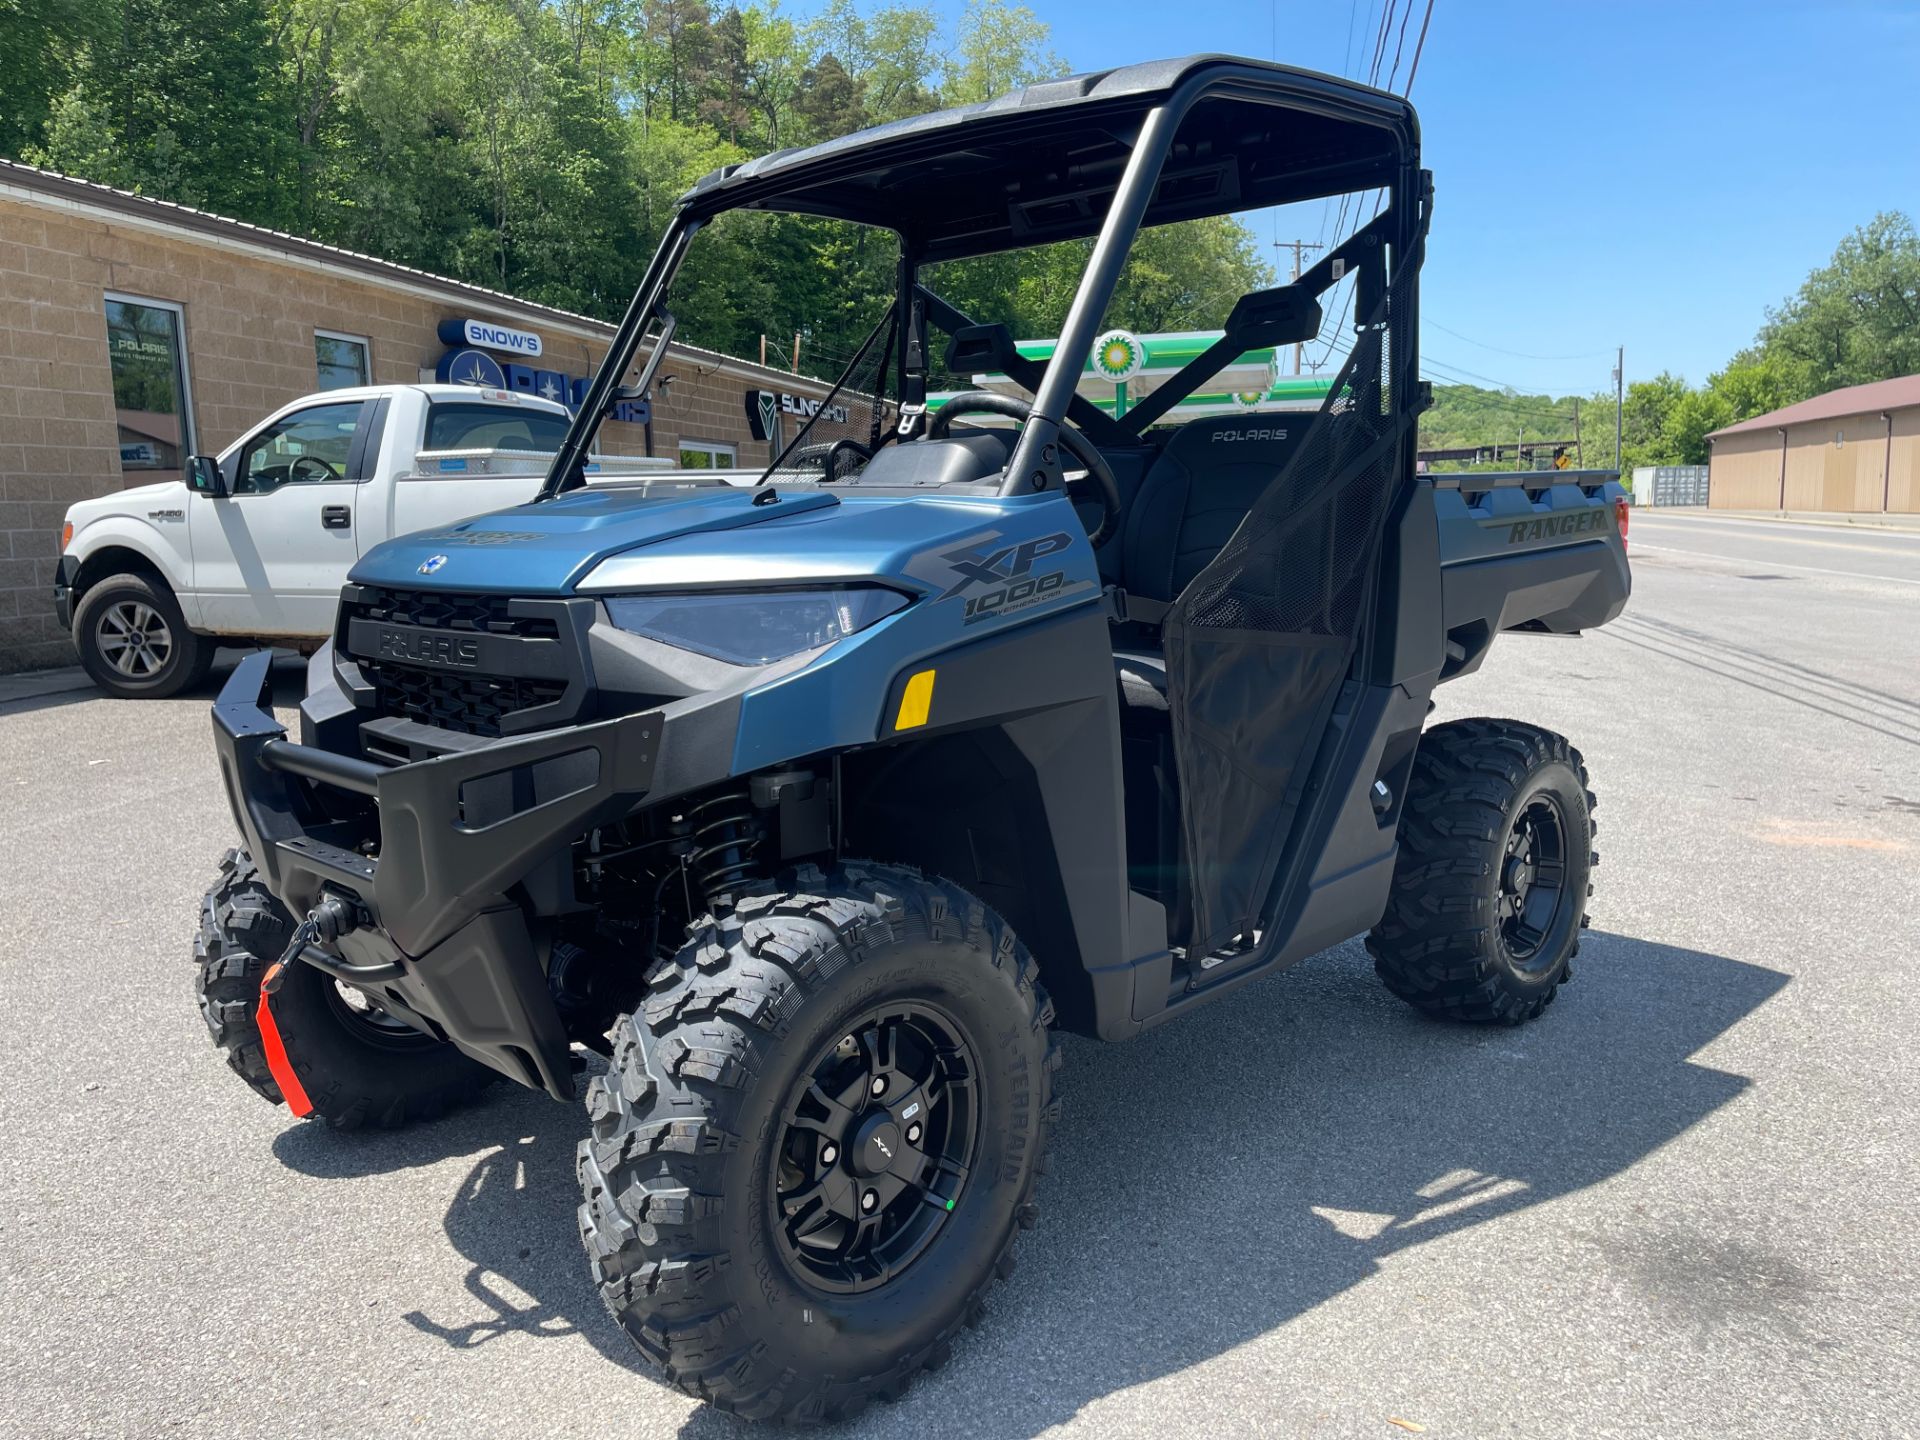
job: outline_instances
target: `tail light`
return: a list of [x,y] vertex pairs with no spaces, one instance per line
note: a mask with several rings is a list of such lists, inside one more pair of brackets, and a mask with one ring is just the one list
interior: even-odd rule
[[1617,525],[1622,542],[1623,551],[1627,548],[1631,505],[1625,497],[1615,498],[1614,502],[1616,513]]

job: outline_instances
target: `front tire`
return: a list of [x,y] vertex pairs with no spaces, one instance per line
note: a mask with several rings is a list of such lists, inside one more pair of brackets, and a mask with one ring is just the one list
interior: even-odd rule
[[1387,911],[1365,943],[1387,988],[1423,1011],[1473,1023],[1520,1024],[1541,1014],[1570,975],[1591,893],[1595,801],[1581,755],[1562,736],[1522,722],[1474,718],[1436,726],[1420,739],[1399,831],[1399,850]]
[[72,637],[84,669],[103,690],[122,698],[166,698],[201,682],[209,672],[217,649],[214,641],[189,629],[175,597],[164,584],[145,575],[127,573],[100,579],[85,591],[74,616]]
[[1054,1116],[1052,1014],[1027,951],[998,917],[955,885],[900,868],[853,864],[828,873],[806,866],[722,916],[697,921],[679,955],[654,971],[641,1009],[615,1023],[612,1065],[587,1091],[592,1136],[579,1147],[580,1229],[602,1297],[635,1346],[681,1390],[745,1417],[812,1421],[847,1418],[872,1398],[900,1395],[918,1371],[942,1364],[957,1330],[983,1313],[983,1291],[1012,1270],[1012,1241],[1037,1215],[1033,1194]]
[[[495,1079],[495,1072],[445,1043],[426,1036],[347,996],[341,986],[313,965],[290,964],[270,1002],[287,1058],[313,1106],[313,1115],[340,1130],[368,1125],[387,1129],[434,1117],[477,1096]],[[198,1004],[211,1037],[232,1070],[263,1098],[278,1105],[285,1099],[268,1066],[257,1014],[262,974],[285,950],[296,924],[292,916],[267,889],[247,851],[235,847],[223,858],[216,883],[204,898],[194,950]]]

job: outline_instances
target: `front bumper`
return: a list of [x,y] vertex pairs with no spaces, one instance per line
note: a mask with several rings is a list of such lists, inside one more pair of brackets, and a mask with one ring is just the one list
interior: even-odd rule
[[212,711],[217,757],[236,823],[269,888],[298,917],[328,892],[345,894],[365,908],[373,923],[340,937],[337,957],[307,955],[339,978],[361,985],[387,1006],[511,1077],[565,1100],[573,1095],[567,1037],[551,998],[529,912],[509,894],[535,870],[565,855],[575,837],[632,809],[654,790],[673,709],[701,718],[703,707],[675,705],[390,767],[290,741],[268,707],[270,657],[263,653],[240,662]]
[[73,588],[79,572],[79,561],[71,555],[62,554],[59,559],[53,587],[53,598],[55,615],[63,629],[72,627],[72,600]]

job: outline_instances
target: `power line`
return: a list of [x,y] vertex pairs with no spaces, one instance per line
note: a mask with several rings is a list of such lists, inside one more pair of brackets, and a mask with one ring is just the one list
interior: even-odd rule
[[[1376,35],[1375,52],[1369,70],[1368,84],[1377,85],[1387,37],[1392,31],[1395,11],[1399,9],[1399,0],[1386,0]],[[1342,298],[1341,310],[1327,347],[1312,367],[1317,371],[1327,363],[1333,352],[1334,342],[1345,325],[1352,303],[1355,285],[1349,284]],[[1412,12],[1412,0],[1408,0],[1407,8],[1401,17],[1392,69],[1389,74],[1387,88],[1391,88],[1398,72],[1406,31]],[[1341,197],[1340,214],[1334,225],[1335,247],[1343,241],[1349,202],[1355,198],[1355,191]],[[1416,47],[1414,65],[1409,70],[1405,89],[1410,90],[1430,19],[1432,0],[1428,0],[1420,40]],[[1372,211],[1366,224],[1378,217],[1384,205],[1386,191],[1383,187],[1376,192]],[[1358,217],[1363,198],[1352,207],[1355,221],[1352,233],[1358,233],[1363,224]]]
[[1569,361],[1604,357],[1604,351],[1564,355],[1544,355],[1514,351],[1482,342],[1431,320],[1425,320],[1425,324],[1477,347],[1513,357],[1542,361]]
[[1402,92],[1403,98],[1409,96],[1418,69],[1429,27],[1433,8],[1433,0],[1427,0],[1421,31],[1417,40],[1414,55],[1409,69],[1406,85]]
[[1392,89],[1398,74],[1408,24],[1410,20],[1413,6],[1410,2],[1403,13],[1397,38],[1392,68],[1389,74],[1387,88]]

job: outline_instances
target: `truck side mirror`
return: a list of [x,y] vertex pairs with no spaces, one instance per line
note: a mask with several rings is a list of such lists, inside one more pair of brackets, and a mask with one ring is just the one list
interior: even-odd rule
[[228,492],[225,478],[215,457],[203,455],[193,455],[188,458],[186,476],[188,486],[194,493],[211,498],[224,498]]

